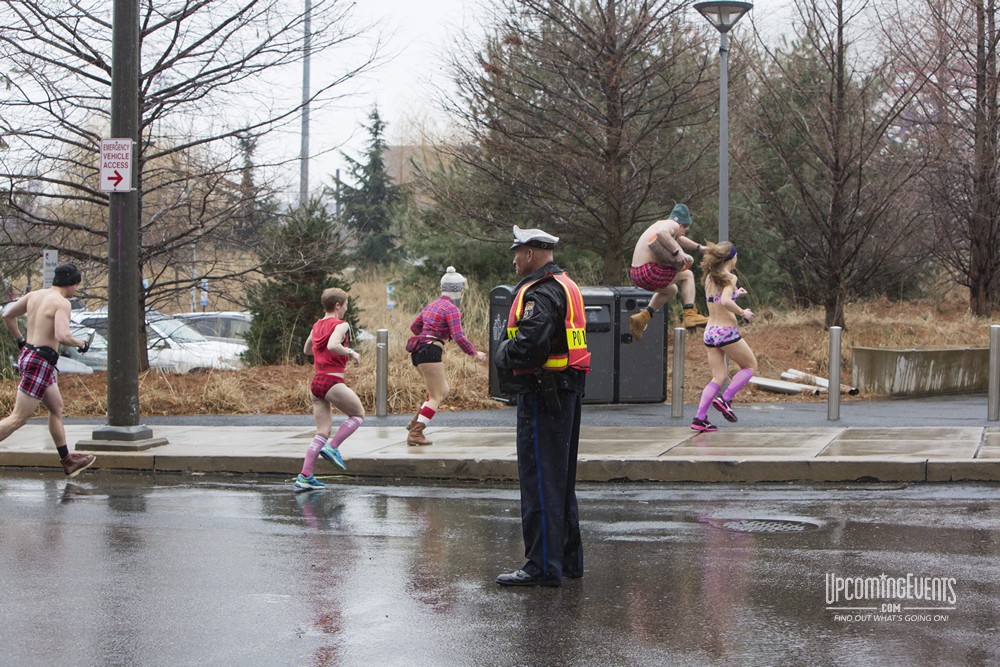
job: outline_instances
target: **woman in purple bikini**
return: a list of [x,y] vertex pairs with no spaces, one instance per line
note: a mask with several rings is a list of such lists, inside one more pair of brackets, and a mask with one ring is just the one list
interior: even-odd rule
[[[751,379],[757,367],[755,355],[746,341],[741,338],[737,321],[737,314],[749,324],[755,315],[750,308],[741,308],[736,302],[737,298],[746,294],[746,290],[737,287],[737,277],[733,272],[737,262],[737,248],[729,241],[716,244],[709,244],[703,258],[702,267],[708,312],[708,321],[703,338],[712,375],[712,379],[703,390],[697,413],[691,424],[691,429],[702,432],[716,431],[717,427],[707,419],[707,411],[710,404],[730,422],[738,421],[731,404],[734,397]],[[729,378],[726,355],[740,367],[725,391],[720,394],[720,389]]]

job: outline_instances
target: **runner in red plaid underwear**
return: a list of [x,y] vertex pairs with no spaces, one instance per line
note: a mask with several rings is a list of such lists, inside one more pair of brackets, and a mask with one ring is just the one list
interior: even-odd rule
[[[4,440],[27,422],[41,402],[49,411],[48,427],[57,449],[64,472],[69,477],[74,477],[95,462],[96,456],[69,452],[63,422],[63,401],[57,382],[58,345],[76,346],[83,354],[89,349],[89,344],[73,336],[70,331],[70,299],[78,292],[82,279],[79,270],[71,263],[56,267],[51,287],[32,291],[6,307],[2,316],[5,325],[21,349],[18,366],[21,376],[13,410],[8,417],[0,421],[0,441]],[[22,337],[17,319],[25,315],[27,320],[26,336]]]

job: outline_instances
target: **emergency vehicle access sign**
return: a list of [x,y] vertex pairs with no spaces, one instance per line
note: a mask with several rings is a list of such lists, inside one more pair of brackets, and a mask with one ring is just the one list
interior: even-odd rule
[[127,139],[102,139],[100,150],[100,191],[105,192],[127,192],[131,190],[132,178],[133,148],[133,140]]

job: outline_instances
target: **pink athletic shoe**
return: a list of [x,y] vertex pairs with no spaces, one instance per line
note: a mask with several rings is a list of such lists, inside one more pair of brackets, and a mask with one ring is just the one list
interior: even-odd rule
[[711,423],[707,420],[701,420],[696,417],[692,420],[691,429],[700,432],[713,432],[718,430],[716,426]]
[[726,400],[720,396],[716,396],[712,402],[712,406],[721,413],[726,420],[730,422],[737,422],[738,418],[732,408],[731,402]]

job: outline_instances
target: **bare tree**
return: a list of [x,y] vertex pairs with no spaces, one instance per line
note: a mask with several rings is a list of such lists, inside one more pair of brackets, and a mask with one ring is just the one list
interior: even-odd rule
[[[603,259],[602,280],[612,284],[621,280],[632,238],[651,220],[665,215],[675,202],[699,197],[712,187],[712,179],[700,177],[715,137],[697,134],[712,114],[717,92],[704,36],[691,29],[684,20],[685,5],[662,0],[501,0],[493,6],[487,42],[454,57],[452,64],[459,91],[446,105],[466,135],[446,150],[450,176],[429,185],[435,197],[480,223],[480,235],[508,234],[511,218],[528,220],[568,239],[574,246],[591,250]],[[458,171],[466,173],[461,184],[454,177]],[[499,209],[487,204],[500,201]]]
[[[139,251],[140,273],[149,284],[142,297],[154,305],[206,279],[218,284],[257,268],[253,252],[253,213],[275,193],[269,179],[257,181],[247,175],[257,169],[270,170],[298,158],[297,151],[268,161],[253,157],[253,146],[270,131],[295,124],[307,101],[314,111],[336,101],[343,84],[373,64],[379,43],[369,41],[370,52],[354,61],[338,56],[341,48],[364,39],[366,27],[353,25],[353,3],[346,0],[312,0],[311,8],[312,35],[309,49],[314,59],[325,57],[341,66],[316,86],[309,100],[301,99],[291,68],[305,56],[303,4],[277,0],[135,0],[140,3],[140,138],[135,163],[139,171],[140,208]],[[9,147],[0,157],[0,174],[5,182],[7,206],[0,249],[30,251],[49,246],[89,268],[88,283],[98,284],[107,261],[107,196],[98,189],[98,148],[109,125],[111,80],[111,4],[105,0],[4,0],[0,5],[0,47],[12,88],[0,102],[0,129]]]
[[736,159],[755,188],[751,200],[758,218],[775,227],[781,240],[775,251],[780,265],[790,274],[792,295],[800,300],[824,305],[826,326],[845,326],[844,307],[849,297],[874,293],[907,274],[920,259],[913,242],[922,222],[915,210],[899,205],[922,168],[907,144],[894,135],[895,124],[926,80],[921,76],[898,79],[892,59],[876,49],[862,50],[853,40],[865,36],[863,20],[868,3],[839,0],[796,0],[795,42],[772,49],[758,33],[758,53],[752,57],[753,78],[738,118],[747,125],[737,134],[746,140]]
[[912,104],[900,127],[930,164],[913,199],[930,215],[928,251],[959,284],[969,288],[969,309],[977,316],[988,316],[1000,309],[1000,139],[1000,87],[998,83],[998,43],[1000,36],[996,22],[998,7],[995,0],[961,1],[920,0],[915,11],[908,13],[896,5],[885,15],[886,37],[892,42],[905,69],[926,75],[931,82]]

